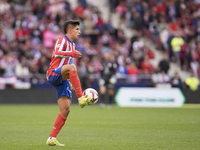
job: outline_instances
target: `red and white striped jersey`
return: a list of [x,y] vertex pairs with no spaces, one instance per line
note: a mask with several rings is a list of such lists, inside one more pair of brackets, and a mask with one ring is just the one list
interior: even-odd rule
[[75,43],[72,43],[66,35],[65,36],[58,38],[56,42],[55,43],[53,52],[50,65],[48,71],[47,70],[47,75],[49,78],[49,73],[53,70],[67,64],[72,64],[73,62],[73,57],[71,57],[71,52],[74,51],[75,51]]

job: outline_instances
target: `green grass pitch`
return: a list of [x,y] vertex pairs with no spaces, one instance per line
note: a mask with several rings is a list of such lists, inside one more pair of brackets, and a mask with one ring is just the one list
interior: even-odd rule
[[117,106],[114,106],[110,109],[105,108],[103,109],[99,108],[97,104],[92,106],[87,106],[82,109],[77,105],[72,105],[70,114],[63,128],[57,137],[59,142],[65,144],[65,147],[48,147],[45,143],[50,133],[59,110],[57,104],[53,105],[0,105],[0,150],[53,150],[57,149],[78,150],[200,150],[200,105],[185,105],[180,108],[121,108]]

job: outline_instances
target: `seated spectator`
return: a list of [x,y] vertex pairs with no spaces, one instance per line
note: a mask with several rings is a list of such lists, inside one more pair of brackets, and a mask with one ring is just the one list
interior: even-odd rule
[[22,81],[29,82],[30,78],[30,74],[27,63],[27,59],[24,57],[23,57],[19,60],[21,61],[17,64],[15,69],[17,78]]
[[12,54],[10,52],[2,58],[0,63],[2,67],[3,69],[4,67],[5,73],[4,71],[3,77],[8,77],[15,76],[15,67],[17,63],[16,57],[14,56],[12,56]]
[[1,15],[9,11],[11,7],[9,3],[8,4],[7,0],[3,0],[1,1],[0,2],[0,15]]
[[0,59],[0,63],[1,69],[3,72],[2,71],[2,76],[0,78],[0,84],[3,85],[9,84],[14,85],[16,83],[17,79],[15,73],[15,67],[17,63],[16,57],[12,56],[10,52],[8,54],[2,57],[2,59]]
[[113,16],[109,15],[108,20],[104,22],[104,29],[109,32],[110,35],[113,35],[114,33],[114,29],[112,17]]
[[134,16],[137,12],[137,11],[136,7],[132,7],[130,11],[131,12],[127,12],[126,19],[126,23],[128,27],[133,28],[135,23],[134,20]]
[[21,26],[23,25],[20,25],[16,27],[14,31],[15,33],[15,37],[18,41],[23,42],[27,39],[29,33],[30,32]]
[[144,32],[149,29],[149,17],[150,15],[148,11],[145,11],[142,19],[142,26],[143,32]]
[[84,8],[78,0],[78,3],[74,10],[75,14],[82,19],[84,18]]
[[162,59],[159,63],[158,65],[159,69],[160,72],[164,72],[163,71],[167,74],[168,74],[168,70],[170,69],[170,66],[168,58],[166,54],[164,54]]
[[97,14],[97,19],[96,26],[100,33],[102,34],[103,30],[104,22],[102,18],[102,16],[100,12],[95,13]]
[[127,9],[126,5],[126,1],[120,1],[119,5],[116,7],[116,11],[120,16],[120,17],[123,21],[125,19],[125,15],[128,9]]
[[180,26],[176,18],[174,18],[173,17],[172,22],[171,21],[169,25],[170,29],[171,30],[174,32],[177,32],[179,30]]
[[92,65],[94,69],[94,72],[96,75],[95,74],[96,78],[97,80],[99,76],[97,75],[101,75],[100,74],[102,68],[102,65],[100,60],[98,56],[96,55],[94,56],[93,56],[90,62]]
[[124,32],[124,29],[123,31],[120,27],[119,29],[115,29],[116,31],[116,36],[115,37],[116,41],[118,41],[120,43],[124,43],[125,42],[127,37],[126,36]]
[[153,22],[154,19],[157,19],[158,21],[159,17],[159,13],[158,15],[156,7],[152,7],[151,12],[150,10],[149,23]]
[[93,57],[97,55],[97,52],[95,48],[93,47],[95,46],[89,46],[91,47],[87,48],[86,53],[87,57],[88,55],[89,61],[92,60]]
[[42,44],[42,34],[41,30],[39,30],[38,26],[35,25],[35,27],[34,25],[30,34],[32,36],[31,43],[32,41],[32,45],[37,45]]
[[85,0],[78,0],[79,3],[80,1],[81,7],[82,5],[85,9],[87,6],[87,1]]
[[180,77],[178,72],[177,71],[173,74],[175,75],[171,78],[171,83],[172,87],[175,87],[182,88],[182,81]]
[[64,0],[65,8],[66,11],[70,13],[71,13],[72,9],[71,11],[71,5],[69,1],[68,0]]
[[140,55],[139,52],[134,52],[132,56],[132,59],[135,63],[137,67],[137,68],[141,69],[141,63],[143,59]]
[[160,32],[158,21],[155,17],[153,20],[154,21],[149,24],[149,29],[151,33],[152,39],[153,37],[153,42],[156,43],[157,39],[158,41],[159,35],[159,30]]
[[50,1],[50,4],[48,8],[48,12],[50,13],[51,20],[54,20],[55,19],[57,14],[64,11],[65,9],[65,5],[60,1]]
[[41,0],[36,0],[38,1],[33,1],[32,6],[33,11],[34,15],[36,15],[39,20],[43,18],[45,15],[45,11],[46,9],[45,8],[47,4],[48,3],[45,3]]
[[[138,56],[140,59],[143,58],[145,45],[143,41],[138,38],[140,37],[136,37],[135,41],[133,42],[132,46],[133,52],[132,50],[132,55],[134,58],[134,55],[138,55]],[[137,61],[136,64],[137,66]],[[135,54],[136,53],[138,54]]]
[[141,68],[143,72],[147,72],[148,74],[152,74],[154,70],[154,68],[152,64],[151,64],[147,55],[143,58],[145,59],[141,62]]
[[80,37],[77,42],[76,45],[76,49],[80,51],[81,53],[85,53],[88,48],[89,44],[88,46],[84,38]]
[[167,8],[162,1],[159,1],[156,5],[156,10],[158,14],[161,14],[166,12]]
[[112,43],[112,38],[108,31],[105,30],[102,35],[101,38],[102,44],[105,46],[110,46],[111,41]]
[[46,28],[43,32],[43,46],[48,49],[49,49],[53,48],[54,44],[54,35],[55,35],[51,30],[49,25],[48,24]]
[[95,23],[93,21],[92,15],[90,14],[86,15],[85,14],[85,19],[83,21],[83,33],[81,33],[87,36],[92,34],[94,30],[95,26]]
[[38,71],[40,74],[45,74],[47,72],[49,63],[47,60],[47,57],[43,56],[39,59],[38,66],[39,66]]
[[142,17],[140,13],[138,12],[137,11],[133,17],[134,26],[133,24],[132,29],[134,29],[138,31],[139,33],[141,31],[142,27]]
[[161,20],[159,27],[159,37],[162,43],[162,46],[165,52],[166,51],[168,50],[168,46],[167,42],[169,37],[170,32],[168,30],[168,25],[164,18],[159,19]]
[[112,40],[111,36],[108,31],[105,30],[103,33],[103,35],[101,37],[101,41],[103,45],[102,48],[102,55],[103,55],[108,52],[112,51],[111,50],[110,46],[112,42]]
[[134,61],[132,61],[127,67],[127,71],[128,75],[138,74],[139,72],[137,67],[136,66]]
[[136,67],[135,62],[132,61],[127,67],[127,72],[131,81],[131,82],[136,83],[138,81],[137,76],[139,72],[138,68]]
[[57,39],[62,36],[63,36],[63,33],[59,27],[58,26],[55,30],[54,41],[56,41],[56,39]]
[[195,28],[196,32],[195,30],[197,37],[196,36],[197,42],[200,42],[200,21],[198,21],[198,24],[196,30]]
[[169,83],[170,81],[170,77],[164,72],[160,72],[162,73],[156,73],[152,75],[152,79],[154,83]]
[[98,40],[99,33],[100,33],[96,26],[96,24],[93,20],[92,15],[87,15],[83,21],[83,33],[84,35],[89,37],[90,39],[90,44],[95,45],[97,44]]
[[116,76],[118,80],[119,78],[119,82],[120,80],[124,81],[126,79],[128,72],[127,71],[127,67],[125,63],[125,61],[123,61],[123,63],[118,65],[116,72]]
[[8,41],[13,41],[15,39],[14,30],[12,27],[10,23],[8,23],[7,26],[5,26],[4,30],[3,30],[5,34]]
[[176,18],[176,10],[175,6],[174,1],[169,1],[168,4],[167,15],[168,15],[170,20],[172,20]]
[[[3,29],[0,28],[0,36],[1,44],[4,44],[6,43],[7,39],[7,37],[3,30]],[[4,46],[0,45],[2,47]]]

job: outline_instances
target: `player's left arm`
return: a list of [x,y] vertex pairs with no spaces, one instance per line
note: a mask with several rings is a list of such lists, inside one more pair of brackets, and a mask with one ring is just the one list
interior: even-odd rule
[[65,39],[58,39],[55,44],[54,49],[56,59],[57,58],[64,58],[71,57],[80,58],[82,55],[79,51],[75,50],[75,46],[71,47],[68,42],[65,41]]
[[59,51],[55,53],[55,57],[58,58],[65,58],[70,57],[79,58],[83,55],[79,52],[80,51],[74,50],[71,52],[65,52]]

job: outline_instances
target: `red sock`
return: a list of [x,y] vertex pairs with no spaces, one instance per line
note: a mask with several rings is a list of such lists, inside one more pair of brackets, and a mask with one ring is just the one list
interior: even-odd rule
[[54,126],[50,135],[50,137],[56,137],[63,126],[64,125],[67,118],[65,118],[62,116],[61,115],[60,113],[59,113],[55,121]]
[[70,81],[74,88],[76,93],[77,97],[78,98],[82,97],[82,90],[81,86],[80,81],[77,74],[77,70],[73,70],[75,71],[71,71],[69,77]]

